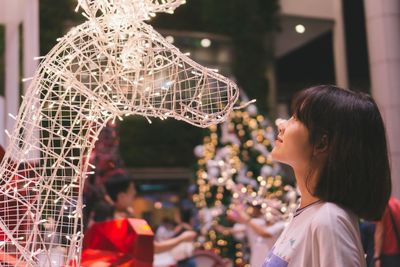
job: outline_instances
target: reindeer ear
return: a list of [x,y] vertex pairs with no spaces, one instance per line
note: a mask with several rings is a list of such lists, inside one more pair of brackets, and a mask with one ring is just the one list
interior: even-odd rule
[[163,12],[172,14],[177,7],[181,5],[186,3],[186,0],[147,0],[148,3],[151,7],[151,11],[156,13]]

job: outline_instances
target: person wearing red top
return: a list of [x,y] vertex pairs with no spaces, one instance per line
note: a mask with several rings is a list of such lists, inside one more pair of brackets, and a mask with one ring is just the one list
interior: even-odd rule
[[400,201],[392,197],[391,196],[387,207],[381,220],[377,222],[376,227],[374,238],[375,242],[374,257],[374,267],[385,267],[400,266]]

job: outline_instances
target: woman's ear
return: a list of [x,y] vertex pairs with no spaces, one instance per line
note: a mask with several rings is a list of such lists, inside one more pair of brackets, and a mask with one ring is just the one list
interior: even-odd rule
[[321,138],[319,140],[315,145],[314,148],[313,155],[316,156],[320,154],[325,153],[328,151],[329,143],[329,139],[327,135],[328,134],[323,134]]

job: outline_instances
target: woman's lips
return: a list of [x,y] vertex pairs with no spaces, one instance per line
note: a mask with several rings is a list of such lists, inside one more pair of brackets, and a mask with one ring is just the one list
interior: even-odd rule
[[283,141],[278,135],[276,141],[278,141],[282,143],[283,143]]

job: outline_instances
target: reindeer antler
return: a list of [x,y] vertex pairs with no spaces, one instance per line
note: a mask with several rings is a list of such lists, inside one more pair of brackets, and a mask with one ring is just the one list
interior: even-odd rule
[[155,15],[155,13],[165,12],[166,13],[173,13],[176,8],[182,4],[186,3],[186,0],[142,0],[138,1],[128,0],[78,0],[78,4],[76,10],[80,7],[91,17],[95,17],[100,15],[126,15],[131,19],[142,20],[146,20]]

